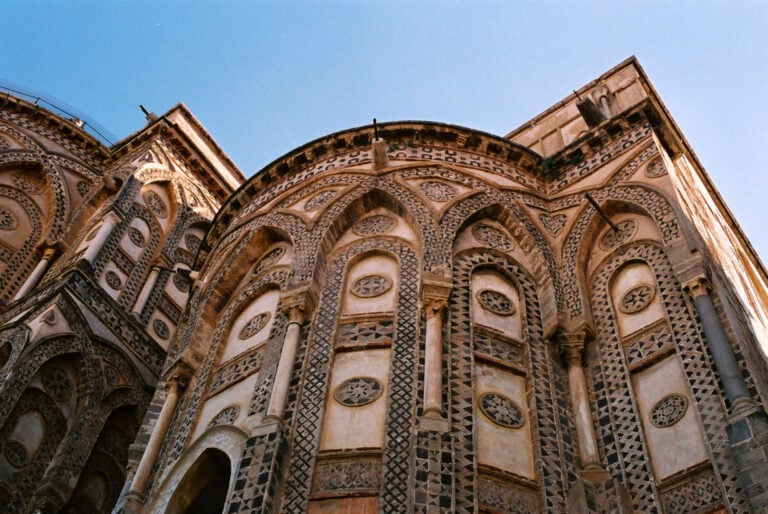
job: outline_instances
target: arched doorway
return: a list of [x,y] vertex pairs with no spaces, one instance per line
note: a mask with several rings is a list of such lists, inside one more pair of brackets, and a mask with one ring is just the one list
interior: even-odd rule
[[229,457],[221,450],[209,448],[203,452],[189,469],[174,493],[165,514],[210,514],[222,512],[225,504],[231,471],[231,465]]

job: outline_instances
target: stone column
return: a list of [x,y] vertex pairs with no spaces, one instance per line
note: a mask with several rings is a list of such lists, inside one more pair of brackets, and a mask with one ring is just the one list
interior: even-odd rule
[[582,324],[578,329],[572,332],[565,332],[560,335],[561,345],[565,351],[568,368],[569,387],[572,407],[574,414],[580,456],[582,464],[582,476],[590,482],[602,482],[610,476],[601,464],[588,394],[587,384],[582,362],[585,345],[588,339],[592,337],[592,332],[586,324]]
[[144,284],[139,294],[132,310],[132,313],[141,314],[142,311],[159,276],[160,267],[154,264],[151,269],[147,279]]
[[447,307],[452,284],[450,278],[432,274],[428,274],[423,277],[422,293],[426,322],[425,352],[423,412],[425,417],[441,418],[444,413],[442,402],[443,383],[442,378],[442,363],[443,359],[442,350],[443,314]]
[[289,387],[294,368],[296,355],[300,339],[301,326],[308,317],[316,305],[316,291],[310,286],[301,286],[284,292],[281,297],[280,304],[288,319],[288,324],[281,349],[271,393],[267,407],[265,418],[270,420],[282,422],[282,418],[285,411]]
[[733,410],[737,410],[745,401],[752,403],[749,392],[720,320],[712,299],[708,293],[709,289],[708,280],[701,274],[684,283],[684,289],[690,294],[701,322],[705,338],[713,358],[715,366],[722,381],[725,393]]
[[443,313],[447,306],[447,301],[438,299],[431,299],[425,303],[426,327],[425,356],[424,389],[423,409],[424,415],[442,416],[443,412],[442,403],[442,339]]
[[130,489],[126,496],[125,510],[130,513],[137,513],[142,511],[145,490],[163,443],[166,437],[173,416],[177,408],[181,391],[187,386],[187,374],[178,372],[168,380],[168,392],[165,401],[156,421],[154,429],[148,442],[131,483]]
[[684,288],[691,296],[702,326],[706,343],[712,355],[715,367],[722,381],[724,392],[731,406],[731,412],[726,429],[731,448],[735,456],[740,478],[751,507],[756,512],[768,512],[768,418],[762,406],[752,399],[709,292],[709,284],[703,273],[684,282]]
[[105,215],[101,225],[93,239],[90,241],[88,246],[82,256],[83,259],[92,263],[106,242],[108,238],[119,221],[118,215],[111,211]]
[[21,299],[31,292],[38,283],[48,268],[51,262],[57,253],[57,248],[50,246],[45,248],[41,259],[13,298],[14,301]]
[[305,319],[304,309],[296,305],[291,305],[285,311],[288,318],[288,324],[275,375],[274,383],[267,410],[266,417],[281,420],[285,410],[287,397],[296,357],[302,324]]

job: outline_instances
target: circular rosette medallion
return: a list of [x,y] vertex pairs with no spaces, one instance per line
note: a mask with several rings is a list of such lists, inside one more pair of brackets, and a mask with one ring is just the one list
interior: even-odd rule
[[25,447],[17,441],[12,440],[5,443],[4,454],[6,460],[13,466],[17,468],[22,468],[27,464],[29,459],[27,451]]
[[600,239],[599,243],[602,248],[606,250],[611,250],[617,247],[634,236],[637,230],[637,224],[634,220],[630,219],[616,223],[616,228],[609,228]]
[[439,202],[446,202],[456,197],[457,193],[455,188],[442,182],[434,181],[420,183],[419,187],[423,193],[428,199]]
[[219,412],[212,420],[209,425],[209,427],[220,425],[231,425],[237,418],[239,414],[240,410],[239,406],[232,405],[226,408]]
[[333,398],[338,402],[346,406],[353,407],[357,407],[369,404],[376,400],[382,393],[382,385],[378,380],[368,377],[355,377],[345,381],[337,387]]
[[487,393],[480,397],[479,403],[481,411],[494,423],[503,427],[514,429],[522,427],[525,422],[525,418],[521,410],[514,401],[506,397],[496,393]]
[[472,228],[472,234],[477,241],[490,247],[499,250],[507,252],[512,251],[515,247],[512,241],[502,232],[494,227],[487,225],[477,225]]
[[153,329],[159,338],[166,340],[170,337],[170,329],[164,321],[159,319],[155,319],[152,325]]
[[494,290],[485,289],[478,292],[476,295],[478,301],[483,308],[495,314],[503,316],[509,316],[515,313],[516,309],[511,299],[502,293]]
[[249,338],[255,335],[263,329],[267,324],[272,315],[268,312],[264,312],[254,316],[243,326],[238,335],[239,339],[244,340]]
[[366,298],[380,296],[392,288],[392,281],[384,275],[369,275],[359,279],[352,285],[352,293],[359,297]]
[[390,231],[394,228],[396,223],[394,219],[387,215],[379,214],[367,217],[357,222],[353,227],[353,231],[358,235],[363,236],[378,235],[386,233]]
[[655,289],[651,286],[647,284],[643,284],[633,288],[624,294],[619,304],[619,310],[624,313],[629,314],[634,314],[646,308],[651,302],[655,295]]
[[682,419],[686,412],[688,404],[688,400],[685,396],[678,394],[671,394],[666,396],[656,403],[651,410],[650,418],[653,425],[659,428],[665,428],[674,425]]
[[334,190],[325,190],[317,193],[309,199],[308,199],[304,205],[304,211],[311,212],[319,209],[329,201],[330,201],[337,192]]

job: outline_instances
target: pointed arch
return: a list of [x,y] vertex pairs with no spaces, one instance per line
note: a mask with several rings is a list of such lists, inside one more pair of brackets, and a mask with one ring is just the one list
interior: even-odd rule
[[[443,233],[451,235],[451,244],[455,251],[461,247],[460,238],[464,237],[468,227],[485,219],[499,223],[512,237],[517,247],[506,250],[493,249],[510,257],[535,278],[539,286],[537,290],[539,304],[541,309],[543,325],[546,333],[552,332],[558,321],[558,298],[559,280],[550,263],[553,251],[546,242],[540,241],[541,234],[532,234],[526,226],[531,220],[520,218],[521,214],[514,211],[502,203],[494,202],[483,196],[467,198],[460,209],[464,212],[461,217],[456,216],[455,220],[443,229]],[[489,246],[481,242],[481,246]]]
[[[302,277],[305,281],[311,277],[321,277],[325,275],[324,271],[337,243],[345,233],[349,233],[355,223],[365,217],[367,213],[376,209],[384,209],[404,220],[405,224],[420,238],[422,243],[421,248],[425,248],[424,239],[424,233],[425,228],[420,225],[403,203],[385,189],[369,186],[362,186],[352,190],[336,201],[334,205],[324,213],[312,231],[308,243],[299,248],[299,255],[304,257],[304,262],[297,262],[297,267],[308,271],[313,270],[308,276],[306,272]],[[393,235],[410,246],[415,246],[412,242]],[[394,224],[386,230],[388,232],[395,228]],[[295,277],[296,282],[300,277]]]
[[[605,226],[598,213],[592,206],[587,204],[581,209],[564,240],[562,252],[562,272],[561,281],[564,297],[563,319],[574,320],[585,313],[589,316],[589,305],[586,301],[586,287],[585,276],[587,249],[594,241],[594,237],[600,228]],[[679,222],[679,214],[668,199],[661,192],[644,185],[627,185],[596,191],[592,193],[597,202],[607,202],[606,206],[611,209],[611,213],[628,212],[641,213],[649,217],[656,225],[661,236],[663,244],[668,245],[685,234]]]

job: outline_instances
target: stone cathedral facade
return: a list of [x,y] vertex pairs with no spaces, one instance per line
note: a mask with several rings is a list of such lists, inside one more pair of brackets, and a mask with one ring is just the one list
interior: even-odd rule
[[7,512],[297,513],[364,512],[746,513],[768,511],[768,275],[635,59],[631,58],[504,137],[440,123],[395,122],[346,130],[312,141],[273,162],[247,181],[186,108],[180,105],[109,149],[69,121],[11,96],[0,98],[0,399],[0,503]]

